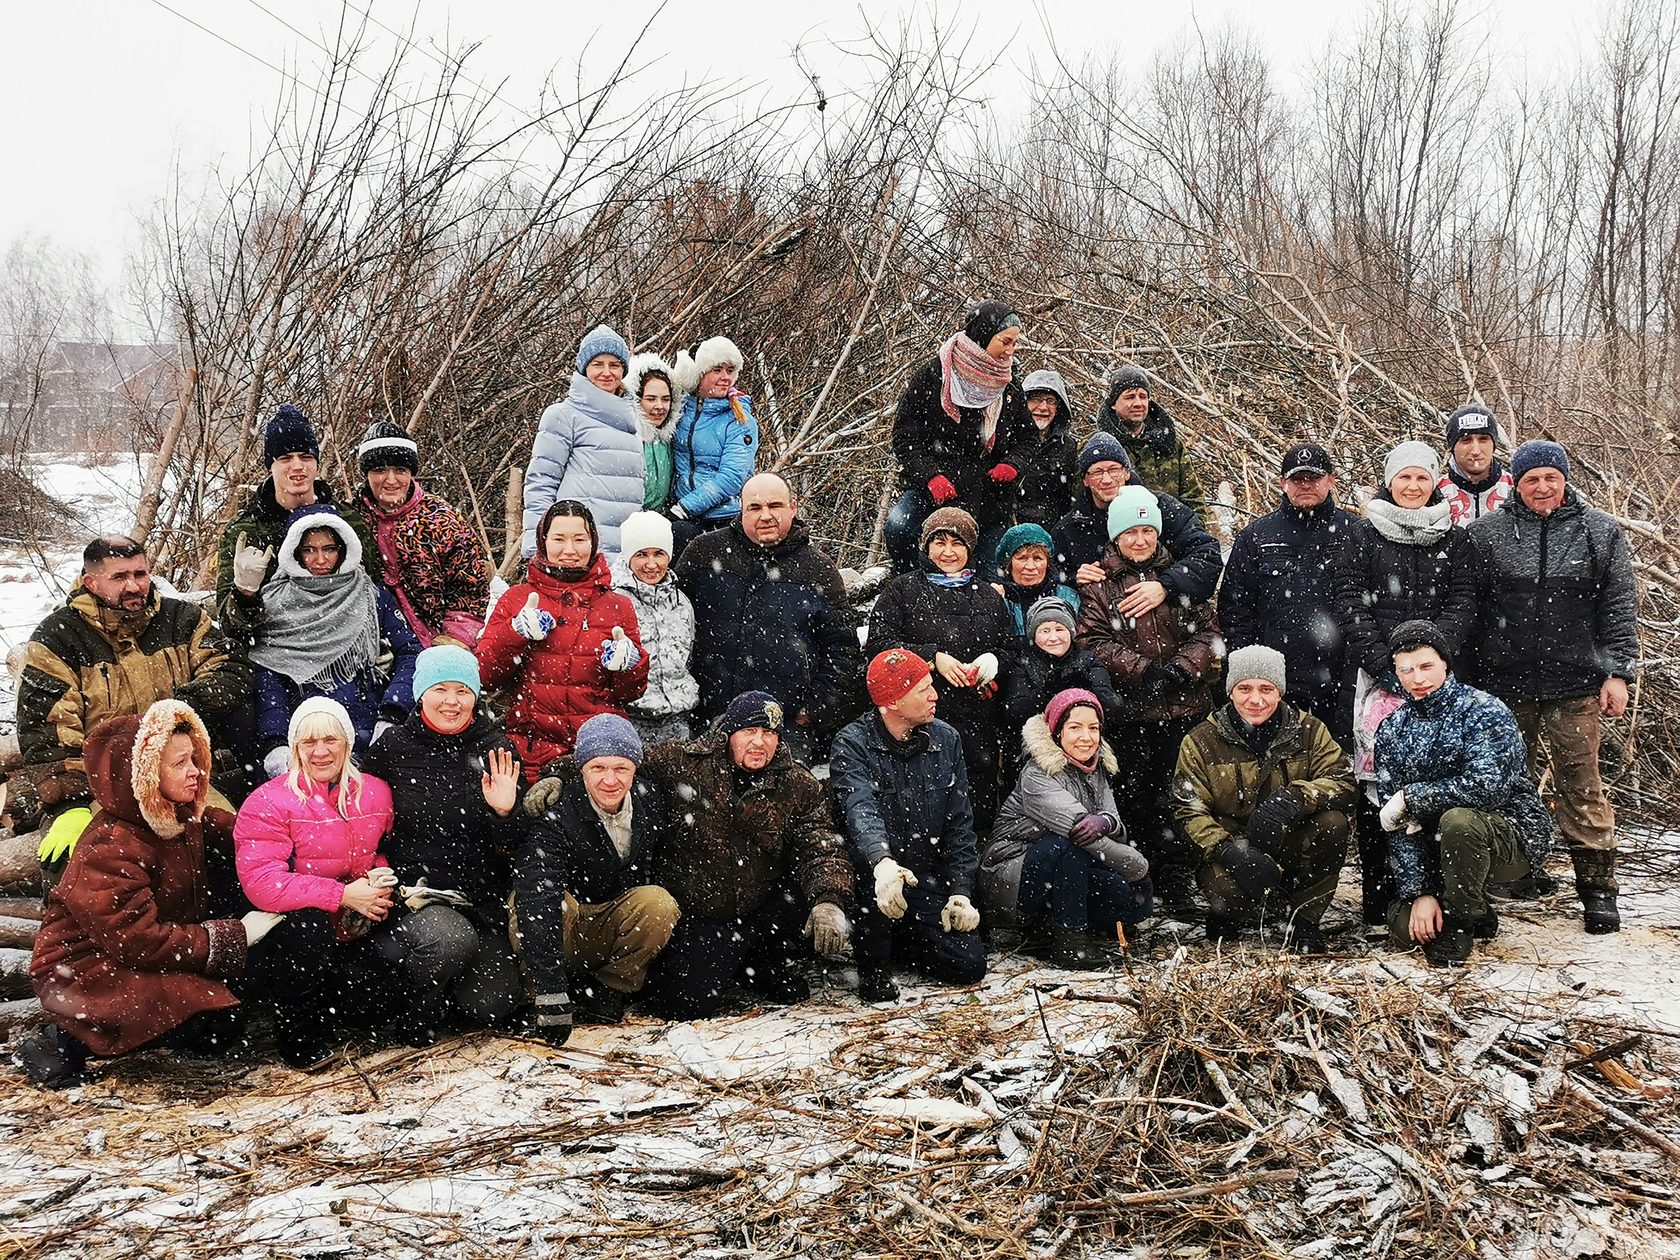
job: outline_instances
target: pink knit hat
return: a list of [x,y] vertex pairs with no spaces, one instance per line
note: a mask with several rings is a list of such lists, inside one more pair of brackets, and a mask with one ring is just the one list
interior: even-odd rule
[[1078,688],[1070,688],[1057,693],[1047,704],[1044,717],[1053,735],[1059,734],[1060,727],[1068,712],[1074,707],[1085,706],[1095,709],[1100,722],[1105,720],[1104,708],[1097,696],[1089,690]]

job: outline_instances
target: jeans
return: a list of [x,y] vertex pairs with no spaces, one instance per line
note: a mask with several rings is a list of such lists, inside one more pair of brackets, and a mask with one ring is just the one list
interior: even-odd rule
[[1116,921],[1130,926],[1150,917],[1152,898],[1146,885],[1130,883],[1083,848],[1061,835],[1046,835],[1030,847],[1024,856],[1017,905],[1017,920],[1025,927],[1047,926],[1056,931],[1111,934]]
[[890,968],[895,960],[911,965],[940,980],[963,985],[978,983],[985,975],[987,960],[985,944],[978,931],[962,932],[944,930],[939,917],[951,890],[942,878],[930,873],[918,873],[919,884],[903,886],[903,894],[909,908],[901,919],[892,920],[879,912],[874,902],[872,876],[861,876],[860,900],[864,907],[858,927],[854,953],[860,966]]
[[507,1019],[520,1004],[521,989],[517,965],[504,933],[481,927],[455,907],[432,904],[412,913],[397,913],[369,934],[370,946],[379,960],[403,976],[408,1017],[421,1024],[439,1023],[446,1004],[452,1004],[469,1022],[485,1026]]

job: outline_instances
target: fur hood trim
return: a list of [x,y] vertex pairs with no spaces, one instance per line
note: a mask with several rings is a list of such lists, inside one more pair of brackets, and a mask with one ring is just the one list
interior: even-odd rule
[[714,336],[699,343],[691,353],[685,350],[679,352],[672,370],[673,392],[681,394],[693,394],[700,379],[707,371],[726,363],[732,364],[739,371],[744,365],[744,357],[734,342],[725,336]]
[[[1052,735],[1047,722],[1042,715],[1035,715],[1023,726],[1022,743],[1023,750],[1045,774],[1053,776],[1060,774],[1069,768],[1069,760]],[[1105,771],[1111,776],[1118,772],[1118,759],[1105,739],[1101,744],[1100,763]]]
[[[644,443],[672,443],[675,431],[679,397],[672,366],[656,353],[647,352],[633,356],[623,383],[624,394],[636,409],[639,432]],[[639,401],[641,382],[650,371],[662,372],[672,385],[672,406],[665,423],[656,429],[641,412]]]
[[276,558],[277,571],[294,578],[307,578],[312,576],[297,558],[295,553],[308,532],[315,529],[327,529],[337,535],[345,551],[337,573],[351,572],[363,564],[363,548],[358,534],[332,506],[320,503],[318,511],[310,511],[295,516],[290,522]]
[[185,831],[175,804],[162,797],[160,785],[160,766],[165,747],[179,725],[186,725],[193,747],[193,758],[201,772],[199,786],[192,805],[194,815],[201,815],[207,801],[212,760],[211,744],[206,727],[191,706],[170,698],[152,704],[140,719],[132,747],[130,777],[137,807],[146,825],[161,838],[173,839]]

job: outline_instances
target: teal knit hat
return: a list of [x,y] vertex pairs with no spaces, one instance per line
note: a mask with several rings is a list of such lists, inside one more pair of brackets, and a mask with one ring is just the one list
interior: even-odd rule
[[416,656],[412,685],[413,696],[417,702],[428,688],[444,682],[458,682],[468,687],[476,698],[481,694],[482,688],[477,658],[471,651],[456,645],[444,644],[427,648]]
[[1052,538],[1048,531],[1040,525],[1031,522],[1015,525],[1005,532],[1000,539],[994,557],[997,568],[1007,571],[1008,560],[1022,548],[1035,545],[1044,547],[1050,554],[1054,555],[1054,546]]

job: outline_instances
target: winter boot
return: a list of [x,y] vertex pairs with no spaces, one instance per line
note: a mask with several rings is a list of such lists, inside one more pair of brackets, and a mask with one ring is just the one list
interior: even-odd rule
[[574,1016],[579,1023],[601,1025],[615,1025],[623,1021],[625,1007],[625,995],[611,988],[596,977],[589,977],[578,984],[575,995]]
[[1499,917],[1496,910],[1490,904],[1485,914],[1472,925],[1471,932],[1474,939],[1478,941],[1491,941],[1497,938],[1500,926]]
[[761,964],[750,968],[746,979],[751,989],[769,1005],[780,1006],[794,1005],[806,1001],[810,995],[809,983],[800,972],[796,964],[790,961],[784,964],[770,967]]
[[1615,850],[1594,850],[1576,847],[1570,851],[1575,872],[1577,893],[1582,903],[1585,932],[1595,935],[1619,932],[1620,920],[1617,903],[1618,885],[1614,875]]
[[303,1070],[319,1066],[332,1056],[336,1048],[327,1019],[314,1011],[295,1008],[277,1007],[275,1024],[278,1051],[283,1062],[294,1069]]
[[1290,952],[1304,956],[1320,956],[1328,952],[1325,940],[1319,924],[1310,922],[1298,921],[1289,927],[1286,937],[1286,947]]
[[859,965],[858,999],[865,1004],[875,1004],[896,1001],[900,995],[899,989],[892,977],[892,970],[886,967]]
[[65,1089],[85,1081],[85,1067],[88,1051],[84,1044],[55,1025],[49,1025],[31,1033],[20,1043],[16,1055],[16,1062],[35,1085],[45,1089]]
[[1046,960],[1055,966],[1071,970],[1088,970],[1097,969],[1105,965],[1101,952],[1089,933],[1059,928],[1053,931],[1051,944]]
[[1210,911],[1206,919],[1206,939],[1209,944],[1218,944],[1223,943],[1234,944],[1240,939],[1240,927],[1236,922],[1222,915],[1218,915]]
[[1542,871],[1528,874],[1517,880],[1489,885],[1489,891],[1495,896],[1510,900],[1537,900],[1554,894],[1559,887],[1556,879]]
[[1473,937],[1470,928],[1463,922],[1444,915],[1441,932],[1424,946],[1424,955],[1432,967],[1462,967],[1469,961],[1473,947]]

